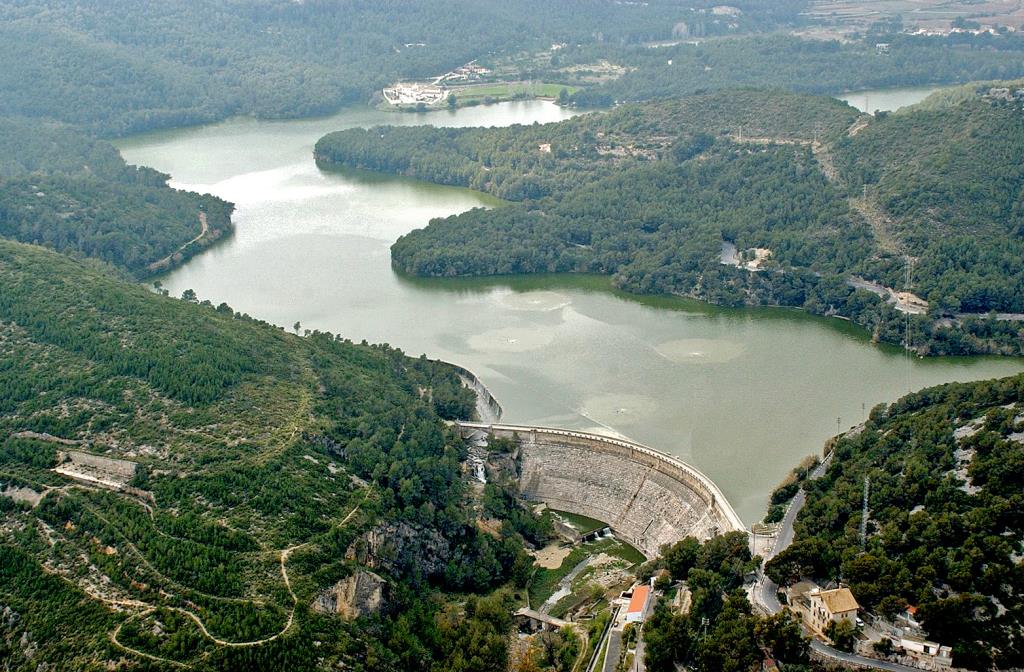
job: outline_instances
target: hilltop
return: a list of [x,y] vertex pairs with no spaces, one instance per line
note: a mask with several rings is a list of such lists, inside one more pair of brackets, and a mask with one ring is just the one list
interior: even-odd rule
[[[292,669],[341,664],[353,669],[425,669],[467,647],[469,633],[486,638],[468,650],[502,657],[511,608],[507,591],[481,600],[479,613],[452,610],[441,592],[482,593],[523,581],[531,563],[511,522],[500,536],[481,532],[461,468],[465,447],[441,420],[472,415],[475,400],[451,368],[383,346],[359,345],[318,331],[301,338],[221,306],[171,299],[115,278],[108,270],[33,246],[0,240],[0,493],[0,654],[17,669],[34,669],[39,661],[76,669],[98,669],[114,664],[169,669],[179,662],[197,669]],[[533,514],[517,510],[515,525],[530,525]],[[492,510],[492,525],[501,525],[501,510]]]
[[[1024,130],[1020,104],[980,93],[942,110],[870,117],[830,98],[779,92],[740,90],[622,107],[553,124],[495,129],[378,128],[329,134],[317,144],[316,155],[323,167],[337,164],[380,170],[482,189],[514,202],[508,206],[446,218],[401,238],[391,249],[395,266],[411,274],[440,276],[546,272],[595,272],[610,275],[617,286],[639,293],[678,294],[724,304],[785,305],[848,318],[868,329],[875,339],[904,344],[924,354],[1020,353],[1024,346],[1017,321],[987,319],[986,313],[1021,313],[1022,277],[1017,205],[1024,178],[1015,162]],[[908,259],[913,268],[909,297],[895,293],[905,288]]]

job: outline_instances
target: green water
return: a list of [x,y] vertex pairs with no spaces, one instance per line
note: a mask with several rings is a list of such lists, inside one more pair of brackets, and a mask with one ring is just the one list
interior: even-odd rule
[[769,491],[802,456],[819,450],[827,437],[860,421],[873,405],[926,385],[1007,375],[1024,369],[1022,360],[978,359],[910,360],[898,351],[871,345],[865,335],[842,321],[811,317],[795,311],[721,309],[682,300],[632,297],[611,291],[605,278],[563,276],[484,280],[419,280],[399,276],[390,268],[388,247],[398,236],[437,217],[496,203],[481,193],[356,172],[323,173],[312,163],[313,142],[328,130],[385,123],[464,125],[500,125],[560,120],[567,113],[554,105],[533,101],[409,116],[360,108],[327,119],[275,122],[244,120],[134,138],[120,144],[127,159],[171,173],[175,186],[214,193],[236,203],[237,234],[162,279],[174,295],[192,287],[200,296],[290,328],[298,320],[306,327],[399,346],[412,355],[423,353],[462,364],[478,374],[504,406],[506,420],[617,433],[679,456],[712,476],[748,523],[761,517]]
[[893,111],[920,102],[933,92],[937,91],[940,87],[902,87],[896,88],[859,91],[835,96],[863,112],[869,112],[873,114],[879,111]]

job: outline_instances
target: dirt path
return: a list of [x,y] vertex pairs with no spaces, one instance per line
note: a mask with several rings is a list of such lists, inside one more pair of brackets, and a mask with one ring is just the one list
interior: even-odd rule
[[835,166],[833,156],[831,150],[831,146],[819,143],[812,145],[812,152],[815,158],[818,162],[826,178],[831,182],[836,183],[840,182],[839,174]]
[[150,272],[153,272],[170,267],[174,256],[180,253],[190,246],[202,240],[209,232],[208,220],[205,212],[200,211],[198,216],[201,226],[200,233],[192,239],[182,245],[176,250],[162,259],[152,263],[147,267]]
[[[312,542],[305,542],[280,550],[279,560],[282,577],[289,594],[293,600],[293,604],[284,627],[278,633],[266,638],[244,642],[232,642],[220,639],[211,634],[198,616],[186,610],[175,607],[166,608],[179,612],[193,620],[205,636],[218,645],[233,647],[250,647],[257,646],[274,641],[285,634],[293,626],[295,613],[298,603],[298,598],[292,588],[286,566],[288,558],[293,551],[308,546]],[[368,497],[370,492],[369,487],[363,497],[341,521],[338,526],[345,526],[359,510]]]
[[121,530],[89,503],[82,502],[83,508],[100,520],[119,535],[123,542],[150,572],[170,586],[184,594],[197,595],[207,599],[225,602],[253,603],[254,600],[247,598],[236,598],[213,595],[186,586],[171,578],[155,567],[130,539]]
[[109,637],[112,643],[117,647],[129,653],[146,659],[169,664],[178,667],[185,669],[191,669],[191,665],[184,663],[146,653],[128,646],[117,640],[123,626],[135,618],[140,618],[152,613],[156,609],[149,609],[133,616],[119,624],[115,630],[110,633]]
[[[179,607],[167,605],[157,606],[140,600],[128,599],[116,599],[88,590],[58,570],[44,566],[44,570],[71,584],[91,597],[113,608],[139,610],[116,627],[109,635],[111,642],[120,649],[153,661],[164,662],[181,668],[191,668],[188,664],[160,657],[137,650],[120,642],[118,637],[124,625],[133,619],[142,617],[162,608],[182,614],[193,621],[205,637],[218,645],[238,648],[259,646],[274,641],[291,629],[298,604],[298,596],[294,593],[287,570],[287,561],[291,553],[312,543],[305,542],[278,551],[281,576],[292,602],[285,625],[279,632],[268,637],[244,642],[235,642],[224,640],[213,635],[199,616],[191,611]],[[216,600],[257,604],[263,603],[247,598],[230,598],[206,594],[178,583],[158,570],[123,532],[90,504],[83,503],[84,508],[118,534],[125,545],[149,571],[171,586],[186,594],[190,593]],[[358,512],[369,497],[372,488],[367,487],[362,497],[339,523],[339,528],[347,525]],[[95,489],[77,484],[70,484],[59,488],[48,488],[54,490],[82,489],[90,491]],[[155,524],[155,515],[152,507],[145,503],[132,499],[143,506]],[[287,443],[293,441],[299,427],[297,423],[291,432]]]
[[869,195],[849,199],[850,206],[865,218],[871,227],[875,239],[880,249],[887,252],[900,255],[906,255],[906,251],[893,233],[894,224],[892,220],[882,207]]
[[[881,251],[902,255],[907,253],[893,232],[894,222],[881,205],[865,190],[860,197],[852,197],[848,199],[849,206],[868,222],[878,246]],[[827,179],[838,186],[845,186],[845,181],[835,165],[832,143],[815,143],[812,148],[813,153]],[[870,118],[866,115],[860,115],[846,131],[847,136],[853,137],[868,125]]]

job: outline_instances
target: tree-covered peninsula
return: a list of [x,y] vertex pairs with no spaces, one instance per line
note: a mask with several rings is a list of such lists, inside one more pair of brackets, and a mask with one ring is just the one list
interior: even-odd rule
[[[323,332],[301,338],[221,306],[167,298],[116,278],[108,270],[33,246],[0,240],[0,506],[0,658],[14,670],[35,669],[40,661],[65,669],[99,669],[135,660],[151,669],[307,669],[340,665],[347,669],[488,670],[506,654],[513,591],[526,580],[531,563],[517,528],[538,530],[531,514],[509,498],[511,509],[488,507],[489,532],[477,525],[480,508],[463,474],[464,445],[441,420],[472,415],[475,399],[450,367],[382,346],[359,345]],[[359,585],[358,598],[346,597],[349,584]]]
[[115,147],[62,124],[0,117],[0,237],[47,246],[60,252],[99,259],[120,268],[139,279],[176,265],[232,231],[232,205],[216,197],[177,190],[168,186],[169,176],[149,168],[127,165]]
[[319,141],[315,152],[322,166],[343,165],[390,172],[485,190],[514,203],[492,210],[477,210],[437,221],[400,239],[391,249],[395,266],[411,274],[439,276],[550,272],[602,272],[627,291],[686,295],[716,303],[797,306],[817,313],[848,318],[870,330],[876,339],[905,344],[925,354],[1020,353],[1024,343],[1015,313],[1024,312],[1024,270],[1011,260],[1023,257],[1019,201],[1024,178],[1018,160],[1024,135],[1021,94],[1013,83],[971,85],[965,94],[903,113],[870,117],[827,97],[749,90],[702,94],[674,101],[631,105],[554,124],[494,129],[379,128],[332,133]]

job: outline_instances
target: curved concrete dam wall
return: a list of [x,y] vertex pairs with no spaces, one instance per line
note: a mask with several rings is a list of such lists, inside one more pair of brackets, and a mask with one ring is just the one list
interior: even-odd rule
[[501,405],[493,396],[476,374],[462,366],[442,360],[436,360],[441,363],[451,367],[460,378],[464,386],[473,391],[477,397],[476,407],[478,420],[483,423],[494,423],[501,419],[503,412]]
[[517,438],[521,453],[520,491],[527,499],[544,502],[554,509],[587,516],[607,523],[620,538],[634,546],[649,558],[657,556],[662,545],[690,536],[703,540],[718,534],[746,529],[742,521],[716,485],[698,470],[673,457],[637,443],[583,432],[513,425],[459,422],[464,437],[483,431],[500,438]]

